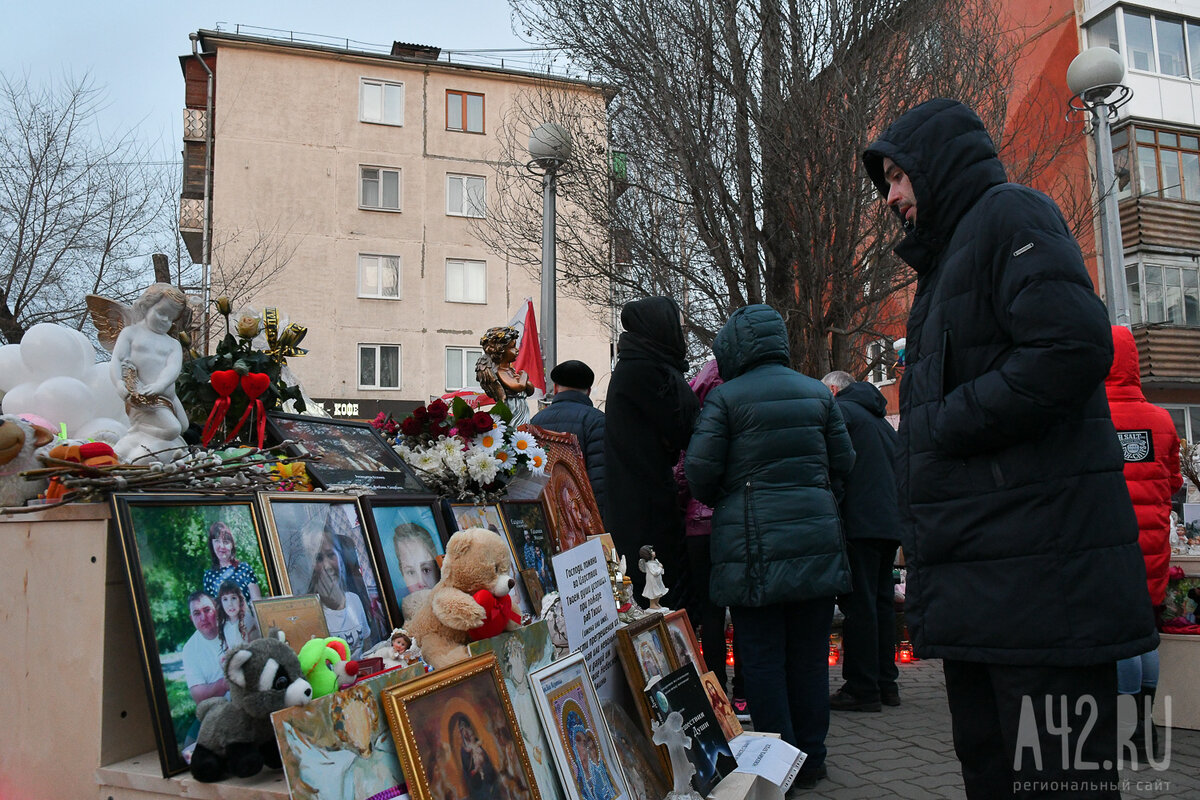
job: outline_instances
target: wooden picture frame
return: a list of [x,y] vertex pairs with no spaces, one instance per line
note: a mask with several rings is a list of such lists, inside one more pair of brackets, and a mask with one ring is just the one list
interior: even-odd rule
[[494,653],[485,653],[383,691],[380,698],[396,743],[401,766],[413,800],[441,800],[446,797],[473,797],[472,789],[493,786],[501,779],[501,769],[512,774],[504,778],[509,800],[542,800],[523,739]]
[[491,530],[501,536],[508,546],[511,562],[511,576],[514,581],[514,586],[510,593],[514,610],[523,617],[536,618],[541,610],[533,607],[529,593],[524,584],[513,538],[498,504],[449,503],[457,529],[480,528]]
[[[654,715],[644,692],[647,683],[652,677],[659,676],[664,677],[681,666],[670,643],[669,634],[662,614],[655,612],[616,630],[618,655],[634,698],[643,730],[648,737],[653,737],[652,723]],[[660,748],[660,755],[664,755],[664,748]]]
[[[554,541],[545,507],[541,500],[523,501],[506,500],[499,503],[524,577],[531,572],[533,580],[526,579],[526,587],[532,599],[557,590],[551,561],[554,554]],[[540,609],[540,599],[533,604]]]
[[359,497],[371,543],[380,569],[383,594],[393,620],[403,620],[403,600],[411,593],[424,589],[432,589],[440,578],[440,562],[445,553],[445,544],[449,536],[437,495],[397,494],[378,494]]
[[[121,544],[154,727],[163,777],[186,771],[200,723],[195,714],[196,703],[210,696],[224,696],[223,655],[236,644],[228,637],[219,610],[222,604],[204,587],[236,582],[245,600],[278,593],[278,583],[260,510],[252,496],[223,496],[187,494],[114,493],[112,497],[113,518]],[[221,566],[213,541],[232,543],[229,556],[247,568]],[[243,626],[246,615],[254,616],[247,601],[233,631]]]
[[426,494],[430,491],[382,436],[369,423],[323,417],[269,412],[267,416],[268,437],[275,445],[289,439],[293,443],[288,449],[290,455],[311,455],[319,458],[306,463],[307,471],[315,486],[328,490],[352,486],[363,486],[378,492],[410,492]]
[[605,533],[602,518],[587,475],[586,466],[576,438],[573,434],[548,430],[532,425],[525,425],[520,428],[533,434],[547,454],[546,472],[548,480],[542,494],[555,537],[555,552],[560,553],[585,542],[588,536]]
[[389,636],[394,624],[380,589],[380,572],[370,545],[361,507],[354,496],[326,493],[260,492],[258,497],[262,507],[275,567],[283,593],[322,594],[322,605],[330,635],[344,638],[349,645],[352,660],[360,657]]
[[664,620],[674,650],[681,665],[690,662],[695,666],[698,675],[702,676],[708,671],[701,647],[686,609],[677,609],[666,614]]
[[[613,800],[630,800],[631,796],[624,770],[582,653],[575,653],[530,674],[529,678],[535,703],[568,800],[582,800],[597,793]],[[583,785],[585,781],[591,784],[590,790],[585,792]]]
[[286,641],[293,649],[298,650],[312,638],[326,638],[330,635],[318,594],[271,597],[254,601],[253,605],[261,633],[266,636],[272,627],[283,631]]

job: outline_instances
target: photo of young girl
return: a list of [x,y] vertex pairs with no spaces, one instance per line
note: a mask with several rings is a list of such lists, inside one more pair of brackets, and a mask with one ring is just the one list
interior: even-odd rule
[[219,627],[219,637],[222,644],[222,651],[226,653],[241,644],[261,638],[261,633],[254,615],[240,586],[234,580],[227,580],[220,585],[217,609],[217,619]]

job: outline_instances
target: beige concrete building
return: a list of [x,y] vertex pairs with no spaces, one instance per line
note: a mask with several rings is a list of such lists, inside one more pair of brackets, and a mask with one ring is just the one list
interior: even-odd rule
[[[506,323],[530,296],[540,314],[540,280],[526,268],[487,248],[473,232],[473,217],[485,215],[494,195],[498,125],[519,91],[545,83],[547,76],[437,61],[438,49],[397,43],[389,54],[225,32],[202,31],[194,38],[199,55],[180,56],[186,83],[185,174],[180,227],[193,259],[203,264],[206,244],[213,241],[214,287],[219,286],[221,268],[243,260],[255,242],[295,254],[252,302],[253,307],[275,306],[286,318],[307,326],[306,357],[288,360],[307,391],[336,416],[368,418],[383,410],[399,413],[446,391],[475,386],[474,367],[483,330]],[[559,292],[558,306],[558,359],[579,358],[592,366],[597,376],[596,397],[603,398],[611,365],[611,309],[586,307]],[[605,97],[595,84],[563,80],[560,84],[602,104]],[[211,229],[205,237],[205,190]]]

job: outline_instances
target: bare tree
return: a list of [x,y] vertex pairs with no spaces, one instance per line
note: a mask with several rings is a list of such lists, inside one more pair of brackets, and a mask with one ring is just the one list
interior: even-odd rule
[[1026,30],[1014,27],[989,0],[665,0],[512,0],[526,34],[563,50],[572,62],[610,87],[610,103],[549,83],[527,93],[510,109],[501,129],[499,204],[478,227],[484,240],[533,269],[540,257],[540,197],[521,157],[530,129],[549,119],[571,128],[580,152],[560,184],[559,253],[564,289],[593,304],[618,304],[639,295],[670,294],[682,301],[695,343],[707,347],[730,312],[747,303],[770,303],[786,318],[794,367],[818,376],[835,367],[862,375],[873,365],[865,344],[896,332],[908,307],[903,295],[913,276],[890,252],[899,232],[859,164],[859,154],[889,122],[917,103],[934,96],[956,97],[974,108],[989,127],[1016,181],[1036,182],[1081,135],[1061,123],[1061,114],[1011,114],[1010,97],[1033,97],[1041,87],[1014,87],[1014,70]]
[[141,288],[149,268],[148,252],[140,251],[146,234],[164,208],[161,193],[154,190],[157,174],[146,147],[137,142],[132,131],[108,137],[95,128],[102,97],[87,78],[36,86],[26,76],[16,78],[0,75],[0,342],[19,343],[27,329],[38,322],[59,321],[80,327],[84,317],[83,296],[92,293],[127,299]]

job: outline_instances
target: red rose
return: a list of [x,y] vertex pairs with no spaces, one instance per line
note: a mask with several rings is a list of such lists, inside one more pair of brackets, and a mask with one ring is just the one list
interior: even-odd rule
[[412,411],[412,416],[419,421],[424,421],[428,416],[427,410],[425,406],[419,406]]
[[427,410],[428,418],[436,424],[446,419],[448,411],[448,406],[440,399],[432,402],[428,405]]
[[413,417],[407,417],[400,425],[401,432],[406,436],[417,436],[421,431],[423,425]]
[[471,419],[472,424],[478,432],[485,432],[494,429],[494,422],[490,414],[481,411],[475,413]]
[[471,439],[479,432],[476,428],[472,418],[467,418],[460,420],[457,424],[457,434],[465,439]]

